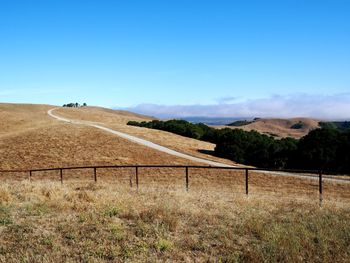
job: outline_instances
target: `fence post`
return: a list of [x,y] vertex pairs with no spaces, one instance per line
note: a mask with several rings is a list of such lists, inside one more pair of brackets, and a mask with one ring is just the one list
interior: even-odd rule
[[245,170],[245,185],[246,195],[248,195],[248,183],[249,171],[247,167]]
[[60,179],[62,185],[63,183],[63,169],[60,169]]
[[32,175],[32,171],[30,169],[29,174],[29,181],[31,181]]
[[138,170],[138,166],[135,167],[136,180],[136,184],[137,190],[139,189],[139,185]]
[[95,166],[94,169],[94,181],[97,182],[97,170],[96,172],[97,168]]
[[188,170],[188,166],[185,167],[186,176],[185,174],[186,182],[186,190],[188,193],[189,189],[189,177]]
[[319,203],[321,207],[322,205],[323,200],[323,196],[322,181],[322,172],[320,169],[319,174]]
[[133,177],[131,174],[129,180],[131,189],[133,186],[133,182],[132,181]]

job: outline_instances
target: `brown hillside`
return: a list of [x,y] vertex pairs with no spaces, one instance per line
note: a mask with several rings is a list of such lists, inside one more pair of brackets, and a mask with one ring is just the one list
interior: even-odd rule
[[[73,125],[58,121],[48,116],[47,111],[55,106],[45,105],[0,104],[0,169],[18,169],[83,165],[136,164],[195,164],[190,161],[172,156],[126,140],[100,130],[81,125]],[[77,109],[59,109],[56,113],[70,117],[74,117],[103,123],[106,126],[129,132],[129,126],[125,126],[128,120],[148,120],[152,118],[123,111],[116,111],[95,107],[88,107]],[[214,150],[214,145],[178,136],[178,141],[164,143],[168,140],[172,140],[172,135],[158,131],[145,136],[150,130],[135,129],[146,137],[158,139],[154,141],[164,145],[176,145],[176,149],[185,153],[195,153],[199,156],[216,159],[208,155],[197,153],[199,149]]]
[[[319,121],[314,119],[306,118],[279,119],[269,119],[259,119],[247,125],[237,127],[231,126],[220,126],[220,128],[226,127],[233,128],[237,128],[242,129],[248,131],[255,130],[261,133],[278,137],[287,137],[300,138],[304,136],[310,132],[310,131],[319,127]],[[299,123],[303,124],[301,128],[292,128],[293,125],[297,125]]]
[[47,115],[47,111],[55,106],[43,105],[30,105],[0,104],[0,118],[1,122],[0,143],[0,169],[19,169],[49,167],[54,167],[101,164],[101,165],[114,164],[163,164],[167,163],[176,164],[192,163],[191,162],[165,154],[131,142],[108,133],[93,128],[80,125],[73,125],[60,122]]
[[17,134],[31,129],[35,129],[40,127],[44,127],[55,122],[45,113],[54,106],[46,105],[20,104],[6,104],[0,103],[0,121],[1,125],[0,134],[0,138],[6,135]]
[[145,128],[126,125],[127,122],[131,120],[138,121],[149,121],[154,118],[123,111],[106,109],[99,107],[84,107],[79,109],[69,108],[59,108],[54,112],[60,116],[72,119],[97,122],[107,127],[123,132],[139,137],[175,150],[189,154],[198,157],[230,164],[234,163],[225,159],[215,157],[209,154],[205,154],[198,151],[208,151],[210,152],[214,151],[215,145],[214,144],[177,135],[169,132]]

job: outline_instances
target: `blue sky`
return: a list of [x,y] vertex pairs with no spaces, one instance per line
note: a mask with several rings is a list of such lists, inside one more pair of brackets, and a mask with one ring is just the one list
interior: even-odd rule
[[[265,100],[267,110],[261,109],[262,115],[275,116],[279,108],[268,107],[277,99],[297,104],[297,99],[308,97],[309,110],[285,112],[286,116],[301,115],[318,115],[328,117],[350,118],[350,66],[350,1],[344,0],[315,1],[311,0],[256,1],[190,0],[94,1],[88,0],[33,1],[0,0],[0,102],[16,102],[60,104],[72,101],[86,102],[91,105],[111,107],[128,107],[143,112],[143,105],[153,106],[156,115],[157,106],[176,108],[180,116],[185,114],[183,108],[207,106],[202,115],[243,115],[236,106],[246,109],[245,114],[251,115],[256,114],[248,108]],[[320,101],[332,102],[332,114],[320,113]],[[218,107],[229,109],[222,113]],[[282,104],[284,108],[292,105]]]

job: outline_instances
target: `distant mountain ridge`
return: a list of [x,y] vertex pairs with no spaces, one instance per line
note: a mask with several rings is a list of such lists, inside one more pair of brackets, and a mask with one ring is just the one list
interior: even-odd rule
[[287,137],[300,138],[304,136],[314,129],[320,128],[319,120],[308,118],[277,119],[273,118],[255,118],[254,120],[250,119],[245,119],[236,121],[226,126],[217,126],[217,128],[223,128],[228,127],[234,129],[240,129],[248,131],[255,130],[261,133],[269,135],[275,137],[281,137],[279,138]]

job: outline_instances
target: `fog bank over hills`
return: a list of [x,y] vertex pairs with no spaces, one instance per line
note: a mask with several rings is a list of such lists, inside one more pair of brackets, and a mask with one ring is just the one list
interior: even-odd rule
[[343,94],[325,95],[293,94],[284,96],[280,95],[276,95],[266,98],[256,99],[252,99],[240,102],[211,104],[205,105],[200,104],[194,105],[171,105],[146,103],[130,107],[124,109],[134,112],[154,116],[160,118],[186,118],[191,117],[222,118],[241,119],[258,117],[271,118],[282,118],[307,117],[325,120],[350,120],[350,93],[341,93]]

